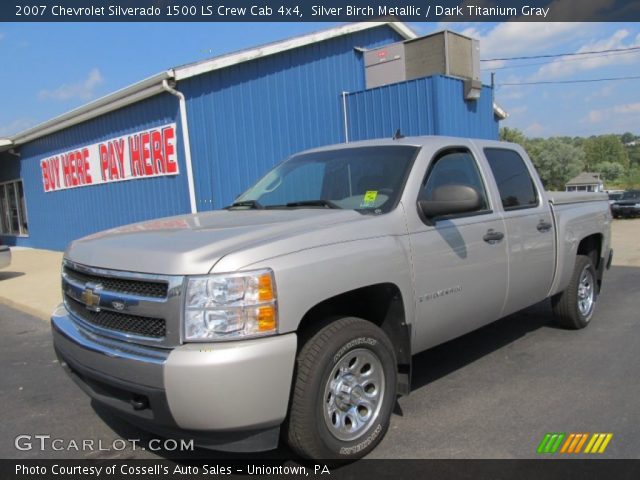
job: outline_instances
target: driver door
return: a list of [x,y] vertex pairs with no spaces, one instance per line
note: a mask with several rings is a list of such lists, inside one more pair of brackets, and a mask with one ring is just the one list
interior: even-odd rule
[[474,188],[481,196],[482,204],[477,211],[413,222],[409,232],[412,249],[415,273],[416,303],[416,324],[415,351],[421,351],[469,332],[499,318],[503,309],[507,290],[507,245],[504,222],[499,214],[494,212],[479,163],[469,149],[455,148],[438,153],[430,163],[421,186],[418,200],[428,200],[435,189],[444,185],[465,185]]

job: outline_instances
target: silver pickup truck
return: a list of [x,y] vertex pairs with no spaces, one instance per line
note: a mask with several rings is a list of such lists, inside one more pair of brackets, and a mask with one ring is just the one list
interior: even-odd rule
[[53,341],[61,363],[86,393],[141,427],[164,436],[193,438],[197,444],[221,450],[252,451],[276,448],[280,437],[298,453],[309,458],[355,459],[368,454],[385,435],[397,396],[410,393],[412,356],[550,297],[556,321],[565,328],[581,329],[591,321],[605,270],[611,264],[610,229],[611,217],[606,194],[546,193],[526,153],[517,145],[493,141],[440,137],[417,137],[343,144],[304,152],[284,160],[224,210],[162,219],[113,229],[72,242],[64,256],[62,274],[63,302],[52,315]]

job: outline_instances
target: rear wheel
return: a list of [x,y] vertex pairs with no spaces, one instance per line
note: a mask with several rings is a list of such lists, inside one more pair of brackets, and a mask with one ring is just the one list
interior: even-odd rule
[[577,255],[573,275],[571,280],[565,291],[552,297],[552,306],[556,321],[560,326],[570,329],[578,329],[585,328],[589,323],[593,315],[597,298],[597,288],[596,271],[592,260],[589,256],[581,255]]
[[298,453],[308,458],[350,460],[360,458],[368,453],[380,442],[387,430],[396,397],[397,366],[393,346],[384,332],[374,324],[359,318],[348,317],[336,320],[318,331],[302,347],[296,360],[296,373],[289,416],[285,427],[288,444]]

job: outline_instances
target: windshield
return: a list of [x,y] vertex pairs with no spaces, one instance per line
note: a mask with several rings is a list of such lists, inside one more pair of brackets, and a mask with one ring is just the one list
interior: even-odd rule
[[621,200],[636,200],[640,199],[640,191],[627,191],[622,194]]
[[418,147],[400,145],[395,146],[356,147],[297,155],[283,162],[269,172],[251,188],[238,198],[230,208],[335,208],[356,210],[362,213],[382,214],[388,212],[396,206]]

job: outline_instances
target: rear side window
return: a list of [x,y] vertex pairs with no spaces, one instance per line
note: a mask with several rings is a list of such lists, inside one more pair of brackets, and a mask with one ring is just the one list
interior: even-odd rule
[[523,159],[518,153],[512,150],[496,148],[485,148],[484,152],[489,164],[497,184],[504,209],[509,210],[534,207],[538,205],[538,196],[536,188]]

